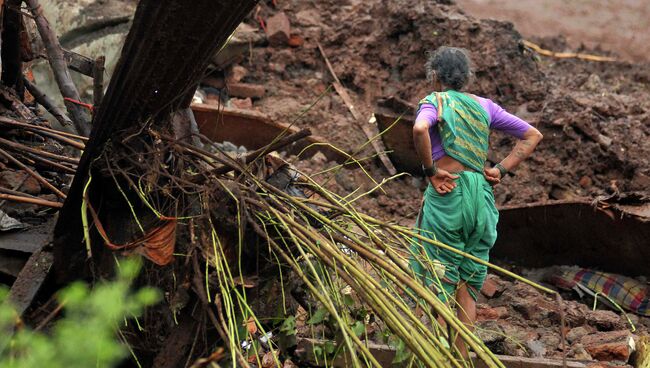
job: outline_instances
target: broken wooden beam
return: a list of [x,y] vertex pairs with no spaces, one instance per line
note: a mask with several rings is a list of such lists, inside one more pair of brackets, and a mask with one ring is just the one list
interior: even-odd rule
[[81,102],[79,93],[71,78],[63,50],[60,45],[57,36],[51,28],[48,21],[43,14],[43,10],[38,0],[26,0],[34,17],[38,30],[47,52],[49,62],[51,67],[57,84],[64,98],[66,107],[71,116],[76,132],[87,137],[90,131],[90,117],[87,109],[74,101]]
[[85,75],[89,77],[94,78],[95,72],[95,60],[77,53],[73,51],[67,50],[62,48],[64,59],[70,69],[79,73]]
[[59,121],[62,125],[67,126],[72,125],[72,121],[70,119],[57,105],[52,99],[39,89],[39,88],[26,78],[22,78],[26,88],[39,104],[42,106]]
[[378,140],[378,136],[373,133],[367,121],[366,122],[355,107],[345,87],[340,82],[335,72],[320,43],[317,43],[318,48],[325,61],[329,71],[334,80],[333,86],[353,116],[354,120],[361,129],[374,149],[383,165],[391,176],[395,175],[398,172],[386,154],[385,148],[382,146],[382,142]]
[[18,275],[10,290],[8,297],[18,316],[21,316],[24,312],[31,304],[43,284],[47,278],[54,259],[51,250],[45,249],[45,244],[41,244],[42,248],[31,255],[23,268]]

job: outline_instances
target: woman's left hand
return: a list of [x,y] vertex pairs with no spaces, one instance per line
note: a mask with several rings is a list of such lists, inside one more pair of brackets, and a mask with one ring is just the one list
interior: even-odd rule
[[501,173],[498,168],[492,167],[494,168],[485,168],[483,173],[486,180],[493,186],[500,183],[501,177]]

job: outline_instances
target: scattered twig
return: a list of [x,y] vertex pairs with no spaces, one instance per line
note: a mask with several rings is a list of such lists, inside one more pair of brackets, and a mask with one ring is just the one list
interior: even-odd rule
[[601,56],[581,53],[556,52],[541,48],[540,46],[536,44],[526,40],[522,40],[522,42],[525,46],[530,48],[539,54],[546,56],[557,58],[573,58],[591,61],[600,62],[613,62],[618,60],[612,57]]
[[39,174],[15,158],[7,152],[1,149],[0,150],[0,154],[28,173],[62,199],[66,199],[66,195],[50,183]]
[[344,102],[353,116],[354,119],[357,124],[362,130],[371,144],[386,169],[391,176],[398,172],[386,154],[380,142],[370,129],[368,125],[355,107],[347,91],[340,81],[335,73],[333,68],[321,45],[317,42],[318,48],[325,62],[330,73],[334,79],[333,85],[336,91]]
[[76,165],[79,163],[79,159],[69,157],[60,155],[45,151],[34,148],[15,142],[2,138],[0,138],[0,145],[4,146],[11,149],[18,150],[18,152],[23,153],[23,151],[31,153],[38,156],[52,159],[69,163]]
[[44,318],[34,330],[34,331],[38,331],[42,329],[44,327],[55,317],[59,314],[65,305],[65,302],[63,302],[58,305],[55,309]]
[[67,173],[71,174],[75,174],[76,172],[75,168],[74,168],[60,164],[39,156],[32,153],[25,153],[25,155],[26,155],[34,160],[51,168]]
[[18,196],[9,194],[0,193],[0,199],[12,201],[17,202],[33,204],[54,208],[62,208],[63,204],[58,202],[54,202],[38,198],[34,198]]
[[45,127],[38,125],[34,125],[26,123],[13,119],[9,118],[5,116],[0,116],[0,123],[18,126],[31,130],[36,130],[44,132],[48,132],[63,137],[77,139],[84,142],[88,141],[89,138],[55,129]]
[[[35,22],[44,44],[48,55],[48,59],[52,69],[58,86],[63,96],[75,100],[81,100],[79,93],[71,78],[65,58],[57,37],[50,27],[48,20],[44,17],[42,8],[37,0],[25,0],[35,18]],[[65,105],[71,116],[75,128],[78,133],[83,135],[88,136],[90,131],[90,119],[87,111],[81,106],[66,101]]]
[[34,96],[35,100],[41,105],[51,114],[62,124],[66,126],[72,125],[72,122],[68,116],[57,106],[55,102],[35,85],[30,81],[27,78],[23,77],[23,79],[25,86],[32,96]]
[[15,189],[3,188],[5,187],[0,187],[0,193],[10,194],[12,195],[25,197],[36,198],[35,196],[15,190],[16,189],[18,189],[23,183],[20,183]]

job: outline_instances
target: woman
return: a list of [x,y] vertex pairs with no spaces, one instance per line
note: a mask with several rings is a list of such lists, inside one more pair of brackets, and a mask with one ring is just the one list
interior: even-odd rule
[[[417,227],[421,235],[441,242],[486,261],[489,261],[489,252],[497,237],[496,228],[498,217],[491,186],[500,183],[507,172],[514,169],[531,154],[542,138],[542,134],[528,123],[510,114],[491,100],[461,92],[468,82],[471,74],[469,57],[463,49],[443,46],[437,49],[426,63],[427,77],[433,84],[434,92],[421,100],[413,130],[413,139],[429,184],[425,192]],[[411,267],[429,285],[435,282],[441,301],[456,305],[459,319],[471,328],[476,318],[476,299],[487,274],[486,266],[447,250],[420,241],[414,246]],[[485,168],[488,149],[489,134],[491,130],[501,131],[519,139],[511,153],[502,161],[491,168]],[[467,357],[467,349],[458,339],[456,345],[463,356]],[[435,271],[431,265],[443,265],[445,270]]]

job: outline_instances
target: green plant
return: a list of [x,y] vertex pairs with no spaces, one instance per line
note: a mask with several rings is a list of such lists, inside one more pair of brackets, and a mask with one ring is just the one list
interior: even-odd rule
[[[59,292],[57,296],[58,302],[64,306],[63,310],[64,316],[53,323],[48,333],[37,332],[27,327],[16,327],[18,319],[14,310],[5,299],[0,306],[0,327],[6,332],[0,335],[0,366],[8,368],[19,367],[63,368],[114,367],[129,354],[129,349],[119,331],[119,326],[130,318],[136,318],[141,315],[145,308],[157,302],[160,297],[158,292],[151,288],[143,288],[136,291],[131,290],[132,282],[139,272],[140,263],[132,259],[119,263],[116,280],[108,282],[102,282],[91,288],[86,284],[80,282],[72,284]],[[16,328],[15,334],[6,333]]]

